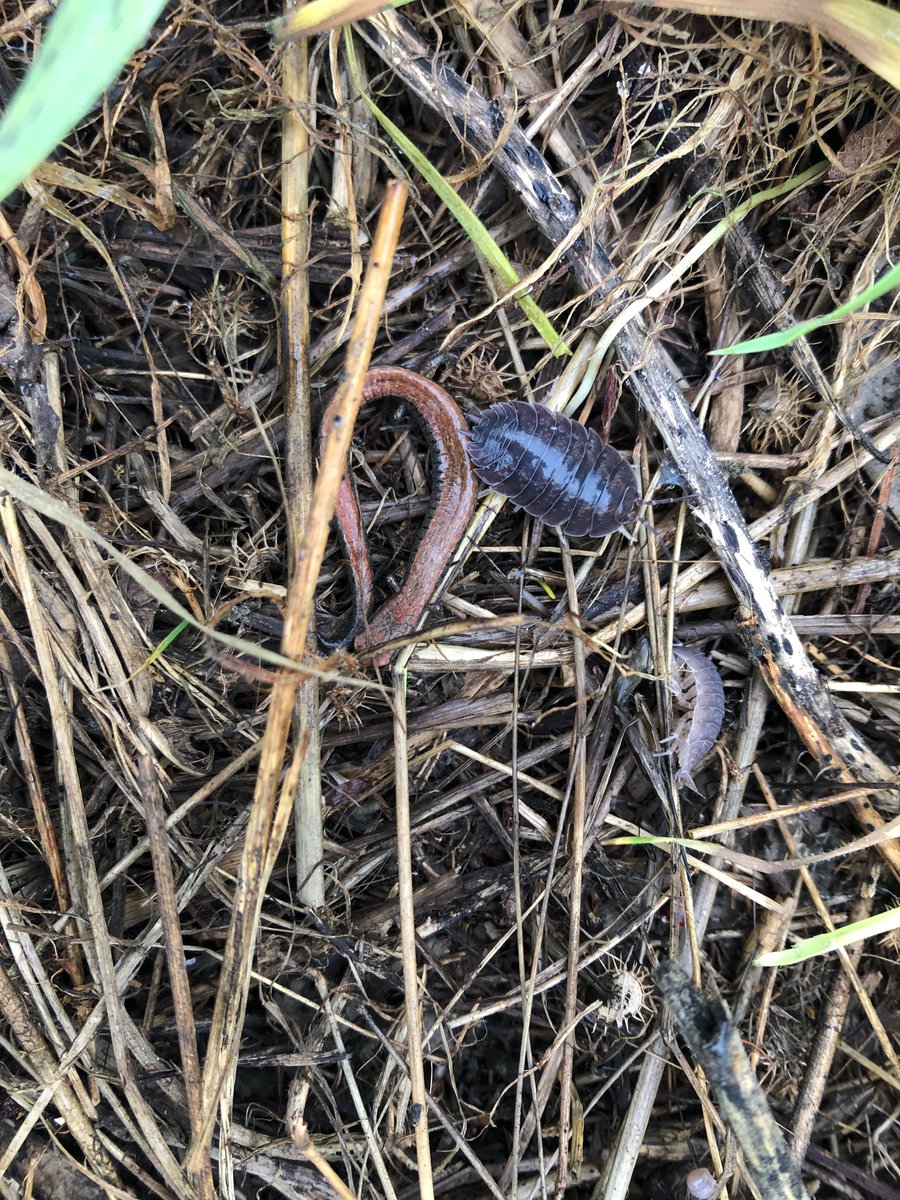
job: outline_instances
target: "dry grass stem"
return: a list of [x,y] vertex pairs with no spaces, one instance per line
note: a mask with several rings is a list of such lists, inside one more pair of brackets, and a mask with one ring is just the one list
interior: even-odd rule
[[[894,909],[900,865],[900,519],[897,292],[768,354],[714,355],[743,339],[823,316],[883,278],[898,259],[900,108],[889,74],[889,36],[868,60],[848,21],[886,8],[759,3],[730,18],[716,5],[546,4],[464,0],[452,7],[170,1],[149,40],[47,162],[4,202],[0,222],[0,1187],[1,1200],[333,1200],[337,1199],[658,1200],[716,1188],[716,1196],[900,1200],[900,980],[897,931],[782,968],[758,957]],[[564,537],[484,487],[462,539],[437,529],[458,449],[392,396],[358,405],[369,366],[407,368],[445,388],[471,427],[496,402],[525,399],[587,424],[634,468],[641,518],[599,539]],[[355,487],[372,569],[373,609],[401,607],[412,560],[440,582],[414,632],[366,651],[319,649],[356,608],[357,547],[331,525],[344,472]],[[5,104],[42,47],[56,3],[0,1],[0,96]],[[658,980],[666,962],[684,971],[713,1036],[679,1033]],[[583,470],[558,447],[561,485]]]
[[[285,115],[282,142],[282,246],[285,407],[286,505],[288,545],[292,560],[299,554],[310,513],[313,489],[313,424],[310,397],[309,347],[311,322],[308,262],[311,244],[309,178],[310,136],[303,108],[308,102],[310,86],[308,45],[303,42],[285,48],[283,85],[290,105]],[[324,905],[323,842],[321,807],[318,679],[311,675],[298,686],[295,716],[295,735],[305,731],[306,751],[300,774],[295,813],[296,878],[300,901],[316,909]],[[315,650],[314,622],[306,641],[309,651]]]

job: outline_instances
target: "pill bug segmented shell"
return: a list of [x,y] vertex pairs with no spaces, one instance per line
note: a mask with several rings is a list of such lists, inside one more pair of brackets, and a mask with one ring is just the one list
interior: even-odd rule
[[571,536],[599,538],[611,534],[633,519],[640,504],[634,474],[623,456],[611,446],[604,444],[597,433],[562,415],[520,400],[498,403],[485,410],[469,438],[469,449],[475,471],[482,481],[533,516]]
[[714,663],[705,655],[693,647],[675,646],[672,651],[673,660],[684,667],[688,673],[680,679],[676,676],[672,681],[673,691],[687,711],[676,726],[673,749],[679,764],[676,781],[697,791],[692,775],[693,771],[715,745],[722,727],[725,711],[724,687]]

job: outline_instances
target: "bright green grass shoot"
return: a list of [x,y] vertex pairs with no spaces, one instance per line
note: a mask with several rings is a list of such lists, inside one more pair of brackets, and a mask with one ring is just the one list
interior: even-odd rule
[[881,935],[900,928],[900,906],[798,942],[790,948],[761,955],[755,959],[755,965],[763,967],[792,965],[818,955],[833,952],[838,949],[873,936]]
[[55,148],[117,77],[123,64],[142,45],[167,0],[62,0],[49,25],[32,67],[8,105],[0,123],[0,200],[6,198]]
[[869,287],[831,312],[798,324],[789,329],[747,340],[730,347],[713,351],[716,355],[731,355],[755,352],[762,352],[778,349],[828,324],[833,323],[861,309],[900,285],[900,265],[897,265]]
[[165,653],[165,652],[188,626],[187,621],[181,620],[163,639],[154,649],[145,662],[144,666],[148,667]]

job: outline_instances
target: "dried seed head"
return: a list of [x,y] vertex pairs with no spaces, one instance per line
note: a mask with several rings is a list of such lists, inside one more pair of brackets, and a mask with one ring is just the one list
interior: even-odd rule
[[754,450],[759,454],[776,450],[784,450],[796,443],[802,429],[809,417],[804,408],[799,386],[790,379],[779,376],[751,400],[749,406],[749,419],[746,423],[746,433]]
[[795,444],[808,416],[804,409],[798,384],[779,375],[771,385],[763,388],[749,404],[749,419],[746,426],[746,433],[753,450],[759,453],[785,450]]

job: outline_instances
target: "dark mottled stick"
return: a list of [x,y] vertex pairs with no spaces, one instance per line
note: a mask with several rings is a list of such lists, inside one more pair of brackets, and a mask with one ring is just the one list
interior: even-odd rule
[[774,1118],[725,1005],[710,994],[693,986],[685,972],[673,962],[662,962],[656,971],[656,978],[677,1027],[716,1093],[719,1105],[740,1146],[747,1169],[761,1195],[767,1200],[809,1200],[797,1166],[791,1156],[781,1131]]

